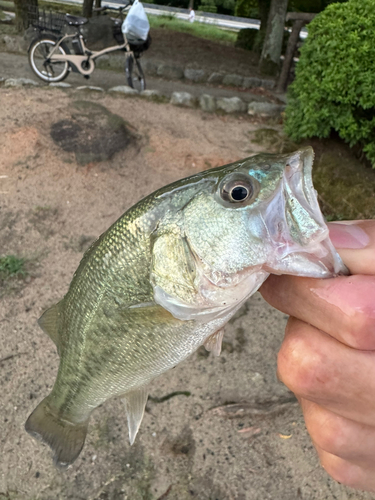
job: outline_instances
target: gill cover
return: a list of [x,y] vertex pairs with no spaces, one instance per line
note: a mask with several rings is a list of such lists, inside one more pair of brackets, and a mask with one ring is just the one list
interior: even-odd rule
[[347,271],[329,239],[328,229],[319,207],[311,176],[313,153],[312,148],[306,148],[289,155],[259,155],[216,169],[202,173],[202,189],[179,211],[170,210],[160,222],[153,244],[151,275],[155,301],[176,317],[183,320],[194,319],[206,322],[219,317],[230,316],[258,289],[270,273],[326,278]]

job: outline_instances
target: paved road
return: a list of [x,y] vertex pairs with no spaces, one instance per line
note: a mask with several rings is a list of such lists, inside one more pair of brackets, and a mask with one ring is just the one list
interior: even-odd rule
[[[205,93],[211,94],[216,97],[230,97],[237,96],[247,102],[263,100],[260,96],[252,94],[250,91],[242,91],[231,89],[226,89],[207,85],[188,83],[185,81],[173,80],[171,81],[159,78],[146,76],[147,88],[157,90],[169,98],[174,91],[183,91],[188,92],[197,97]],[[29,65],[27,56],[3,52],[0,52],[0,77],[7,78],[29,78],[42,83],[35,75],[32,71]],[[96,69],[88,81],[80,75],[72,72],[65,81],[73,86],[89,85],[102,87],[106,90],[112,87],[120,85],[126,85],[125,75],[120,72]]]

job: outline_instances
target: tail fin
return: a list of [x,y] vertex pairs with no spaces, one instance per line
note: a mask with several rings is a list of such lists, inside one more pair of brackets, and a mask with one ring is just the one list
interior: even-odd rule
[[79,455],[83,447],[87,431],[88,420],[82,423],[77,425],[61,419],[52,413],[48,405],[49,395],[36,408],[26,421],[25,428],[27,432],[35,438],[42,441],[50,446],[54,453],[54,464],[58,467],[65,468],[74,462]]

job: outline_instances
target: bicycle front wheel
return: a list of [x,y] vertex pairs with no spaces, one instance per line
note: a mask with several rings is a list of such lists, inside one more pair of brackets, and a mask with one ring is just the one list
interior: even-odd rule
[[139,59],[132,54],[130,54],[126,59],[125,67],[125,71],[127,79],[128,85],[133,88],[139,91],[139,92],[144,91],[146,87],[144,75]]
[[[69,70],[69,65],[67,61],[53,61],[49,60],[49,57],[56,44],[56,40],[51,37],[43,37],[34,41],[31,46],[29,52],[29,62],[32,70],[39,78],[46,82],[59,82],[67,77]],[[60,45],[54,53],[61,55],[65,55],[66,53],[63,47]]]

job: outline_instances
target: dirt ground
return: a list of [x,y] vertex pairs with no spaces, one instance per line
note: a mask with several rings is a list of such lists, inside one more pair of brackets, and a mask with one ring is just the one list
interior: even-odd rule
[[[226,327],[222,355],[215,359],[203,349],[152,383],[146,414],[134,445],[130,448],[127,438],[126,417],[121,401],[113,399],[94,412],[83,452],[75,464],[64,473],[55,469],[48,449],[28,436],[23,428],[26,418],[40,400],[51,391],[58,365],[58,357],[52,341],[38,328],[37,320],[43,311],[63,296],[86,247],[136,201],[161,186],[195,172],[246,157],[263,149],[251,141],[258,126],[246,117],[207,115],[198,110],[96,93],[85,94],[48,88],[30,89],[1,89],[0,96],[0,255],[13,254],[27,258],[28,278],[4,284],[0,294],[0,500],[70,499],[101,500],[296,500],[363,500],[373,498],[368,494],[355,492],[331,480],[320,466],[294,396],[275,378],[276,356],[282,340],[286,317],[269,307],[257,293],[236,315]],[[79,164],[74,153],[65,151],[52,140],[51,132],[60,120],[73,120],[78,100],[101,105],[125,120],[136,139],[109,160]]]
[[[166,62],[176,63],[178,60],[178,65],[193,67],[204,69],[208,72],[222,72],[253,76],[259,76],[257,70],[258,56],[252,52],[239,48],[208,40],[202,39],[186,33],[177,32],[166,29],[152,29],[152,43],[145,55]],[[217,55],[220,54],[219,61]]]

